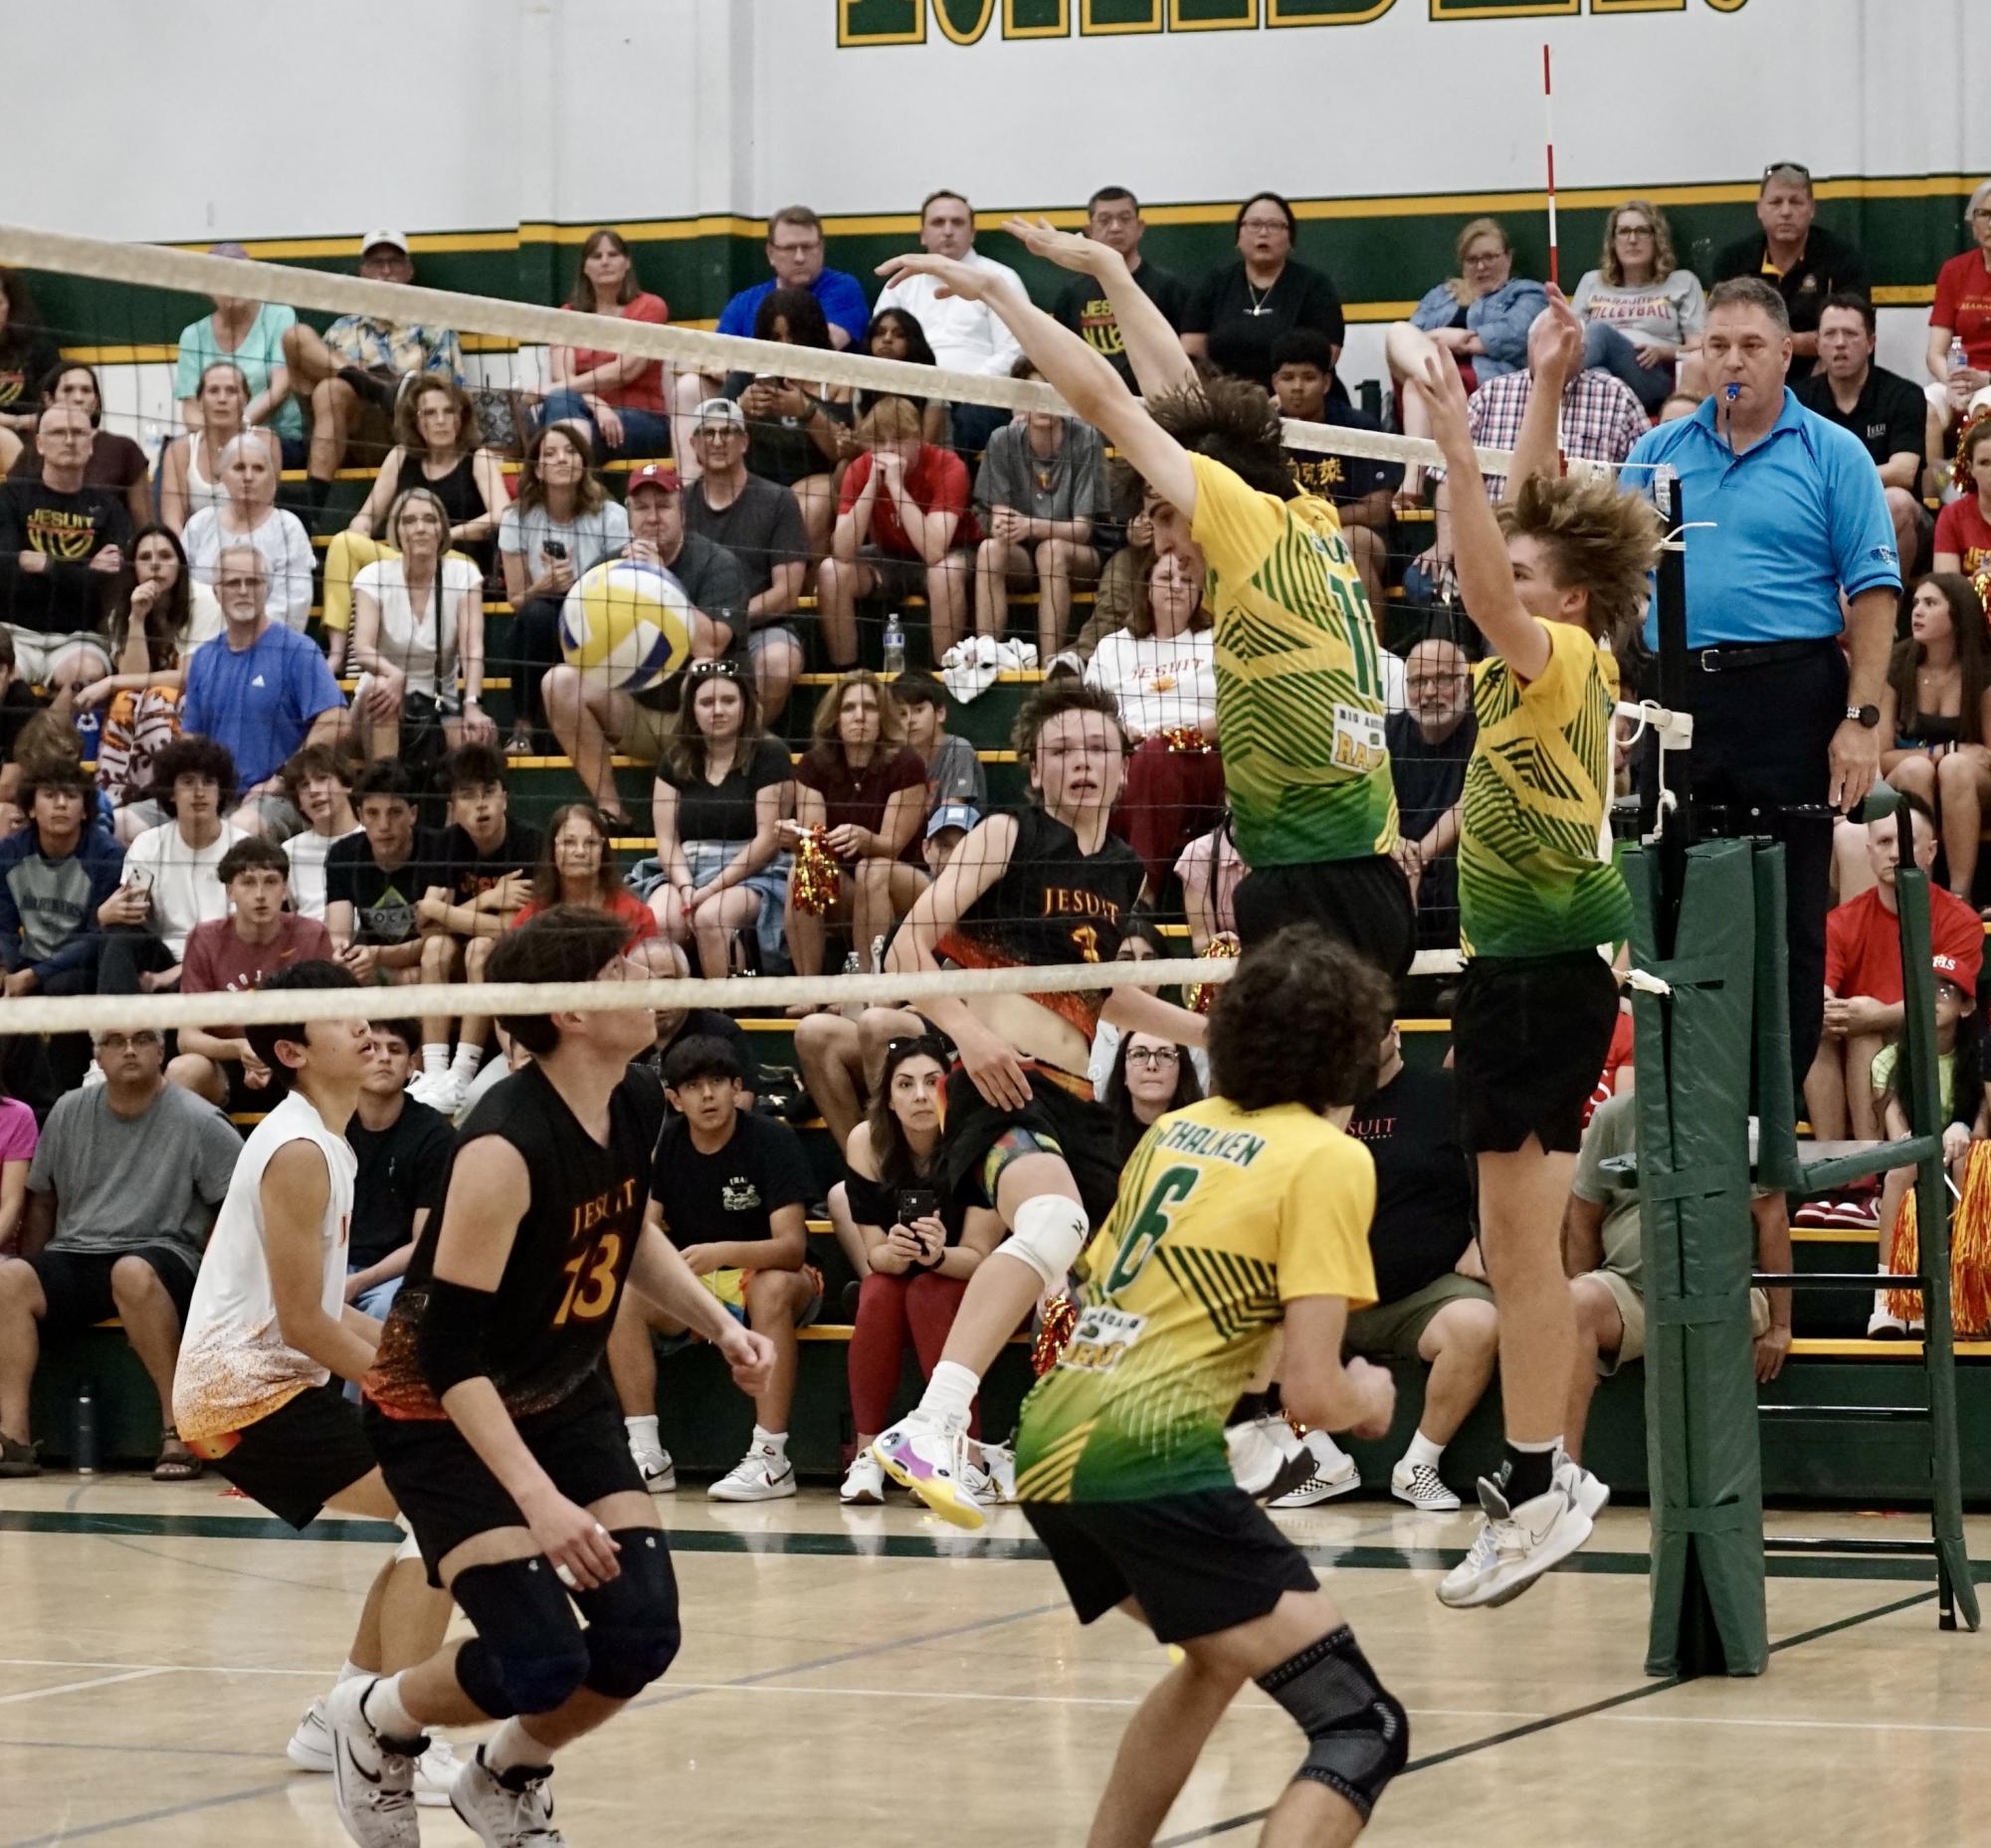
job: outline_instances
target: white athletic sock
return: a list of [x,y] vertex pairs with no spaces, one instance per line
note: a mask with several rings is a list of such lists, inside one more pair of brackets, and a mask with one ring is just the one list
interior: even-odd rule
[[943,1359],[935,1365],[921,1398],[920,1409],[946,1425],[965,1425],[969,1420],[972,1402],[979,1388],[980,1376],[969,1368]]
[[1436,1471],[1440,1465],[1444,1446],[1428,1439],[1420,1428],[1415,1433],[1401,1460],[1407,1466],[1425,1465]]
[[336,1678],[336,1683],[341,1684],[349,1680],[372,1674],[375,1672],[360,1668],[349,1658],[344,1661]]
[[447,1042],[437,1043],[426,1043],[422,1046],[421,1055],[424,1076],[440,1076],[446,1074],[450,1065],[451,1050]]
[[752,1433],[752,1445],[756,1448],[766,1447],[770,1449],[778,1456],[784,1456],[788,1437],[787,1432],[771,1432],[755,1423]]
[[547,1746],[528,1734],[518,1717],[506,1719],[482,1749],[484,1761],[488,1769],[498,1776],[519,1765],[537,1768],[550,1764],[551,1753]]
[[362,1715],[381,1737],[406,1740],[421,1736],[423,1729],[406,1710],[400,1699],[399,1675],[378,1680],[368,1691],[361,1704]]
[[467,1084],[475,1078],[482,1064],[483,1046],[466,1041],[458,1045],[451,1068],[452,1075],[460,1078]]
[[651,1451],[662,1451],[658,1415],[625,1417],[626,1430],[632,1445]]

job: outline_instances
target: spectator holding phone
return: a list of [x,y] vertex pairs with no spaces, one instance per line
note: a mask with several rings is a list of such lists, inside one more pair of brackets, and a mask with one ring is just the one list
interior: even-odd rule
[[993,1210],[967,1206],[943,1188],[939,1178],[943,1134],[940,1100],[948,1076],[945,1047],[930,1035],[888,1044],[883,1079],[867,1117],[851,1131],[845,1151],[849,1170],[842,1203],[864,1243],[868,1270],[863,1279],[848,1360],[852,1415],[858,1431],[856,1455],[839,1493],[844,1505],[875,1505],[883,1501],[884,1473],[871,1452],[872,1439],[888,1425],[908,1339],[924,1378],[938,1361],[970,1276],[1003,1234]]

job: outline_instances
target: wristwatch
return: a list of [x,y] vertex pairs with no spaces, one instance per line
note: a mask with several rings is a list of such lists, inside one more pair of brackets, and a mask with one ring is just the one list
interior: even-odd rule
[[1880,722],[1880,710],[1877,705],[1869,704],[1857,706],[1848,706],[1845,711],[1845,719],[1858,722],[1867,729],[1876,729]]

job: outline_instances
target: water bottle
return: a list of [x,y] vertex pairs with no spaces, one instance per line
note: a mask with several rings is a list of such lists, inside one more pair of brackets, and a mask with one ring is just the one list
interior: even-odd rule
[[905,670],[905,639],[900,614],[895,609],[889,614],[884,632],[883,653],[883,673],[888,678],[900,676]]
[[1949,345],[1947,362],[1950,382],[1949,395],[1953,408],[1960,413],[1965,407],[1968,394],[1956,379],[1959,372],[1967,368],[1969,363],[1967,349],[1964,341],[1960,335],[1953,335]]
[[93,1386],[86,1380],[79,1388],[75,1406],[75,1458],[78,1474],[92,1477],[100,1471],[100,1457],[97,1417]]

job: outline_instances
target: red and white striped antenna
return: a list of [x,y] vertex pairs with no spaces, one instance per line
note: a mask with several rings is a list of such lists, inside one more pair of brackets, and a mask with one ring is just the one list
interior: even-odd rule
[[1548,238],[1548,280],[1559,288],[1559,256],[1557,223],[1554,143],[1553,138],[1551,56],[1549,44],[1545,41],[1542,48],[1542,73],[1546,161]]

